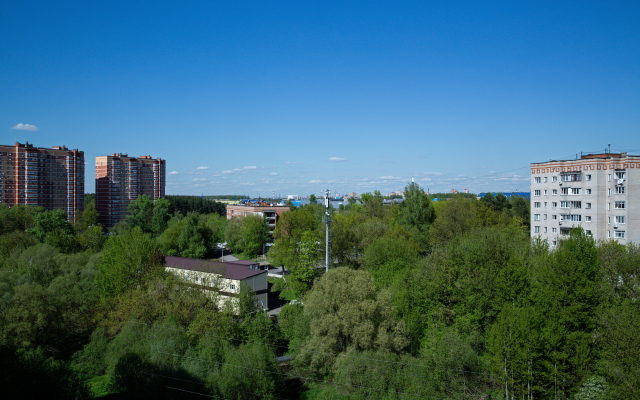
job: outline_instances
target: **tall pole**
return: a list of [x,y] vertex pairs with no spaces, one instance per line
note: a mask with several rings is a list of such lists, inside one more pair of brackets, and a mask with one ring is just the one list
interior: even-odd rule
[[330,229],[329,231],[330,221],[329,205],[330,203],[330,191],[328,188],[325,192],[325,205],[326,211],[325,215],[326,229],[326,257],[325,262],[326,272],[328,272],[329,266],[330,242]]

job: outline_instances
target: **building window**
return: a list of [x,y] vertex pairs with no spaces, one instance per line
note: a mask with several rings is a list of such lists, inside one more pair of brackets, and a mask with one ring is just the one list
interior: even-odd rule
[[557,241],[555,240],[553,240],[552,243],[553,246],[556,246],[557,245]]
[[610,231],[607,232],[607,237],[610,238],[611,236],[610,235]]
[[541,190],[535,190],[534,192],[534,196],[540,196],[541,194]]
[[585,221],[587,222],[591,222],[591,216],[585,216]]
[[549,215],[545,214],[544,215],[544,220],[547,220],[547,216]]
[[544,205],[546,208],[548,203],[546,201],[545,203],[544,201]]
[[535,226],[534,229],[534,233],[540,233],[540,228],[539,226]]
[[579,173],[573,173],[569,174],[565,174],[561,175],[561,180],[564,182],[570,182],[577,181],[581,181],[581,174]]
[[547,177],[544,177],[544,183],[547,183]]
[[620,172],[615,172],[615,177],[616,181],[620,180],[624,180],[626,175],[626,173],[622,171],[618,171]]
[[569,193],[569,188],[565,188],[567,187],[561,189],[561,194],[564,195],[568,195]]
[[611,189],[608,189],[607,195],[610,196],[611,194]]
[[611,217],[608,217],[608,224],[612,223],[611,222]]
[[625,224],[625,216],[616,216],[615,219],[616,224]]
[[231,289],[229,290],[235,290],[235,284],[230,284],[229,288]]
[[581,222],[581,215],[571,214],[562,214],[561,216],[561,220],[563,221],[580,222]]
[[547,192],[548,192],[545,188],[544,193],[544,195],[547,196]]
[[586,175],[586,181],[591,181],[591,175]]
[[616,186],[615,189],[615,194],[625,194],[625,187],[623,186]]
[[534,202],[534,208],[539,208],[541,207],[541,203],[539,202]]
[[615,209],[625,209],[625,202],[623,201],[616,201],[615,204]]
[[557,189],[553,189],[552,191],[552,195],[557,195]]
[[541,178],[539,177],[535,177],[534,179],[534,183],[538,184],[541,183]]
[[558,203],[556,202],[552,202],[552,207],[555,208],[556,208]]
[[540,214],[534,214],[534,221],[540,221]]
[[547,227],[544,227],[544,233],[547,233]]
[[557,220],[557,215],[552,215],[552,220]]
[[607,210],[610,210],[610,203],[607,203]]
[[615,231],[615,238],[622,239],[626,238],[625,237],[625,231]]
[[553,176],[552,178],[552,182],[557,182],[557,176]]
[[585,206],[586,209],[591,209],[591,203],[586,203]]
[[592,194],[592,189],[586,189],[586,194],[588,195]]
[[610,183],[611,179],[611,174],[608,174],[607,178],[607,182],[608,180]]
[[557,233],[557,228],[553,227],[552,229],[552,233]]
[[586,230],[586,234],[589,236],[593,236],[591,230]]
[[580,195],[581,193],[581,188],[572,188],[572,190],[571,194],[574,195]]
[[570,202],[568,201],[561,201],[560,204],[561,204],[560,207],[563,208],[569,208],[570,204]]

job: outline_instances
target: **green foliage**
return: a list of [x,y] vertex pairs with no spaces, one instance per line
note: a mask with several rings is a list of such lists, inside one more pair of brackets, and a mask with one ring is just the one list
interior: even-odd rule
[[151,229],[154,235],[154,236],[158,236],[166,229],[168,221],[171,217],[169,213],[170,202],[165,198],[160,198],[155,202],[151,219]]
[[37,238],[40,242],[44,242],[53,246],[60,251],[66,253],[73,252],[77,246],[75,239],[73,226],[67,220],[67,216],[66,211],[59,209],[36,213],[33,217],[33,227],[28,229],[27,232]]
[[610,390],[609,386],[604,378],[599,376],[592,376],[587,379],[583,385],[581,385],[578,391],[574,397],[574,399],[579,400],[605,400],[610,398]]
[[17,231],[25,231],[33,226],[35,215],[43,211],[42,207],[29,206],[20,204],[10,207],[4,204],[0,204],[0,234],[10,233]]
[[252,258],[263,253],[264,245],[269,237],[269,229],[263,218],[255,215],[251,215],[240,218],[233,218],[226,223],[225,236],[227,247],[233,252],[238,253],[242,253],[246,256]]
[[204,199],[198,196],[170,195],[166,197],[170,204],[168,212],[172,215],[180,214],[185,215],[190,212],[195,212],[201,214],[210,214],[214,213],[224,217],[226,214],[226,206],[222,203],[210,199],[213,198],[226,198],[219,196],[205,196]]
[[293,291],[297,296],[301,296],[310,289],[317,274],[316,265],[318,258],[318,240],[312,231],[308,231],[303,234],[299,244],[299,260],[298,264],[290,268],[291,276],[291,287]]
[[299,263],[299,248],[298,244],[301,240],[305,232],[310,231],[314,232],[317,227],[317,222],[310,208],[297,208],[283,214],[280,218],[273,234],[274,244],[269,252],[269,255],[274,265],[284,265],[289,268]]
[[428,230],[430,225],[435,219],[435,211],[428,196],[424,193],[424,189],[420,187],[417,183],[411,182],[406,186],[404,191],[405,199],[400,205],[400,213],[398,217],[398,222],[405,228],[414,233],[414,237],[419,238],[422,247],[426,249],[428,241]]
[[32,350],[18,350],[4,346],[0,346],[0,382],[3,387],[2,399],[38,399],[42,398],[53,399],[87,399],[91,397],[87,387],[69,368],[67,364],[48,355],[40,348]]
[[104,247],[103,256],[98,265],[98,273],[96,277],[96,286],[101,297],[113,296],[128,290],[132,290],[143,284],[156,265],[148,265],[152,255],[156,250],[155,244],[151,238],[144,234],[140,228],[137,227],[119,234],[110,236]]
[[395,320],[395,308],[391,305],[391,296],[386,290],[377,291],[371,274],[365,271],[359,271],[346,268],[337,268],[330,270],[318,280],[306,298],[304,308],[305,315],[311,320],[310,331],[304,350],[295,362],[305,363],[309,362],[313,367],[322,370],[330,369],[338,353],[345,351],[349,353],[354,351],[381,350],[396,352],[403,350],[408,344],[403,323]]
[[130,202],[128,206],[128,214],[125,220],[129,227],[132,228],[138,227],[143,233],[153,233],[153,227],[152,222],[154,211],[154,202],[148,195],[143,194],[134,201]]
[[378,287],[390,287],[396,277],[402,270],[412,268],[418,260],[418,254],[413,243],[405,239],[383,237],[373,242],[366,250],[363,256],[363,266],[374,278]]

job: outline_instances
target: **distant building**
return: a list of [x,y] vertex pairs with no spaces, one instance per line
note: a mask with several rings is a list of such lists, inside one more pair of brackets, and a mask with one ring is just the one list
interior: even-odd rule
[[464,189],[463,193],[468,194],[469,194],[469,190],[468,189]]
[[483,197],[489,193],[493,195],[494,197],[499,193],[503,195],[508,198],[515,197],[521,197],[527,199],[531,198],[530,197],[530,193],[529,192],[486,192],[488,193],[483,192],[478,195],[477,199],[479,199]]
[[227,220],[236,217],[242,217],[250,215],[257,215],[264,218],[270,230],[269,233],[273,234],[278,221],[284,212],[290,211],[289,207],[283,204],[276,204],[265,202],[259,202],[248,201],[235,205],[229,205],[226,207],[227,215]]
[[240,284],[245,283],[254,291],[257,303],[263,310],[268,310],[268,284],[267,280],[268,270],[260,266],[258,262],[244,261],[221,262],[171,256],[166,256],[166,271],[173,273],[192,286],[213,294],[219,294],[221,298],[218,306],[222,307],[227,302],[234,301],[240,291]]
[[136,200],[138,196],[145,194],[154,201],[165,196],[166,176],[166,161],[160,158],[152,159],[151,156],[130,157],[126,154],[119,153],[106,156],[95,157],[96,210],[99,214],[99,222],[106,227],[111,227],[126,217],[129,203]]
[[17,142],[13,145],[0,145],[0,204],[5,204],[10,207],[17,204],[40,206],[48,210],[61,209],[66,212],[68,221],[76,223],[79,219],[84,208],[84,169],[85,165],[84,152],[76,149],[70,150],[63,146],[53,146],[52,149],[36,147],[29,143],[23,144]]
[[531,236],[537,236],[553,245],[557,244],[558,239],[565,237],[576,227],[581,227],[597,240],[614,239],[622,244],[640,242],[640,156],[633,156],[626,153],[603,153],[584,155],[578,160],[554,161],[531,164]]
[[452,194],[457,194],[460,192],[456,189],[451,189],[450,192]]
[[350,192],[349,195],[349,197],[353,198],[357,198],[358,196],[356,192]]

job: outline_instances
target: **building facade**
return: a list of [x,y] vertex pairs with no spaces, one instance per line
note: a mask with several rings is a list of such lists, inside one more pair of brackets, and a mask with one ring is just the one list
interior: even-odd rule
[[531,164],[531,235],[546,240],[553,246],[560,239],[574,228],[580,226],[597,240],[605,240],[614,239],[622,244],[640,242],[640,156],[633,156],[625,153],[584,154],[580,159],[565,161],[553,161]]
[[240,285],[244,283],[254,291],[257,305],[263,310],[268,310],[268,270],[260,266],[258,262],[246,261],[220,262],[171,256],[166,256],[166,271],[171,272],[192,286],[200,289],[214,297],[218,297],[218,306],[222,308],[228,302],[232,302],[232,307],[236,308],[234,302],[240,292]]
[[67,220],[73,223],[79,220],[84,209],[84,152],[76,149],[70,150],[63,146],[54,146],[50,149],[35,147],[27,142],[26,144],[16,143],[12,145],[0,145],[0,204],[5,204],[10,207],[19,204],[40,206],[48,210],[63,209],[67,214]]
[[160,158],[154,159],[150,156],[130,157],[126,154],[119,153],[106,156],[95,157],[95,176],[96,210],[99,214],[99,221],[106,227],[112,227],[127,215],[128,206],[131,201],[135,201],[139,195],[146,195],[154,201],[165,196],[166,176],[166,161]]
[[289,211],[289,207],[283,204],[274,204],[263,202],[252,203],[252,202],[242,203],[244,204],[232,205],[227,205],[226,209],[227,215],[227,220],[236,217],[242,217],[250,215],[258,215],[264,219],[269,227],[269,234],[272,235],[278,221],[284,212]]

